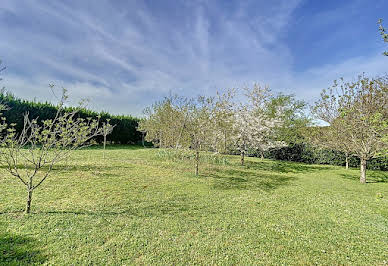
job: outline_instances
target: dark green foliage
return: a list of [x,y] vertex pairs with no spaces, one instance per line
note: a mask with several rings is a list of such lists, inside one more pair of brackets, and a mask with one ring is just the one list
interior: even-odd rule
[[[290,161],[307,163],[312,164],[328,164],[332,165],[345,166],[345,153],[339,151],[324,149],[319,149],[307,144],[291,144],[290,146],[270,150],[265,153],[265,157],[272,159]],[[380,157],[382,158],[375,158],[368,161],[368,169],[375,170],[379,170],[388,171],[388,158]],[[358,168],[360,165],[360,159],[354,156],[350,156],[349,161],[349,166]]]
[[[15,123],[16,132],[21,132],[23,125],[23,115],[28,112],[30,118],[38,118],[38,121],[54,118],[57,111],[57,107],[49,103],[43,103],[28,101],[17,98],[11,94],[2,92],[0,95],[0,102],[7,106],[7,110],[3,112],[3,116],[6,117],[7,124]],[[141,142],[141,133],[137,131],[137,128],[139,119],[130,116],[118,115],[111,115],[105,112],[98,113],[87,109],[79,109],[78,116],[82,118],[86,118],[90,117],[95,119],[97,116],[101,116],[101,122],[104,122],[108,119],[110,119],[110,124],[116,125],[112,133],[107,136],[107,141],[122,144],[132,144]],[[102,143],[103,137],[99,135],[96,140],[97,142]],[[69,111],[74,110],[74,108],[68,108],[64,111]]]

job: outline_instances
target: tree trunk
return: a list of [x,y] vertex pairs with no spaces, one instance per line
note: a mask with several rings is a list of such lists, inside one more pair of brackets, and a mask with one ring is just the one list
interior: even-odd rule
[[103,158],[105,158],[105,154],[106,142],[106,135],[104,135],[103,146]]
[[33,192],[31,188],[28,188],[28,192],[26,204],[25,213],[28,214],[30,213],[31,206],[32,196],[32,192]]
[[261,151],[261,160],[265,159],[264,158],[264,153],[265,152]]
[[195,170],[195,175],[198,176],[199,172],[199,151],[197,148],[196,152],[196,156],[195,161],[196,161]]
[[361,158],[360,175],[360,183],[365,184],[366,182],[366,173],[367,163],[366,159],[362,158]]
[[347,152],[346,155],[346,169],[349,169],[349,157]]
[[245,157],[245,150],[242,150],[241,153],[241,165],[244,165]]
[[142,146],[145,147],[144,140],[145,136],[144,138],[145,133],[143,131],[142,133]]
[[224,153],[227,154],[227,134],[225,130],[224,133]]

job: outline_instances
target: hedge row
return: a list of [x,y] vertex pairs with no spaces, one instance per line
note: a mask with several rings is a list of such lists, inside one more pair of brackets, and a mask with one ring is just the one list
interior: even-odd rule
[[[289,146],[276,149],[271,149],[265,153],[265,157],[271,159],[291,161],[297,162],[301,162],[311,164],[325,164],[343,166],[345,165],[346,155],[342,152],[332,150],[318,149],[306,144],[295,144]],[[388,157],[381,157],[379,158],[375,158],[368,161],[368,169],[388,171]],[[360,159],[352,155],[349,159],[349,167],[360,167]]]
[[[17,98],[11,94],[0,93],[0,102],[7,106],[8,110],[2,112],[7,119],[7,123],[15,123],[17,132],[21,132],[23,125],[23,115],[28,112],[31,119],[32,118],[36,118],[40,121],[54,118],[57,111],[57,107],[49,103],[42,103],[23,100]],[[134,117],[121,115],[111,115],[105,112],[98,113],[87,109],[81,109],[78,113],[78,117],[85,118],[89,117],[93,118],[97,118],[97,116],[101,116],[101,122],[103,122],[110,118],[110,124],[116,125],[111,135],[108,135],[107,140],[119,144],[135,144],[141,142],[141,133],[137,131],[137,128],[139,119]],[[96,141],[101,142],[103,138],[99,137]],[[69,111],[74,110],[71,108],[66,109]]]

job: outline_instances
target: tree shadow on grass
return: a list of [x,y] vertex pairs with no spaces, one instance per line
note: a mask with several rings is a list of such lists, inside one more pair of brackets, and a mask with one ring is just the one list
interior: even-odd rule
[[[51,172],[51,176],[52,176],[58,173],[65,174],[69,174],[75,172],[88,172],[95,176],[108,177],[116,177],[119,175],[113,171],[115,171],[118,169],[116,166],[92,165],[93,164],[87,165],[73,165],[59,164],[54,166]],[[121,172],[124,174],[135,168],[134,166],[119,166],[120,170],[124,170]],[[33,171],[34,169],[32,165],[27,167],[20,164],[17,169],[22,170],[27,169]],[[45,168],[41,168],[40,172],[44,173],[48,171],[48,167],[43,167]],[[0,165],[0,169],[7,169],[8,167],[4,165]]]
[[[201,200],[196,201],[197,199],[187,196],[187,194],[178,194],[171,197],[152,202],[146,205],[139,206],[136,204],[133,205],[129,203],[127,204],[123,203],[122,207],[113,207],[102,209],[97,209],[88,211],[83,209],[54,210],[33,212],[28,215],[75,215],[99,217],[108,216],[126,215],[140,217],[157,217],[181,214],[195,216],[203,212],[203,208],[207,208],[207,206],[202,204]],[[0,215],[20,214],[24,213],[21,211],[8,211],[4,212],[0,212]]]
[[37,247],[37,241],[30,237],[23,236],[13,235],[6,233],[0,233],[0,265],[20,265],[43,264],[47,259],[47,257],[43,255]]
[[268,191],[273,190],[281,186],[288,185],[291,181],[296,180],[296,176],[291,176],[275,174],[271,173],[262,173],[255,171],[257,170],[252,171],[241,169],[243,170],[223,169],[214,169],[211,173],[206,176],[213,178],[213,188],[217,189],[226,190],[231,189],[244,190],[261,190]]
[[[367,171],[367,175],[366,177],[367,183],[388,183],[388,172],[376,171]],[[358,171],[357,173],[353,172],[350,172],[345,174],[343,173],[339,175],[342,177],[342,178],[351,180],[358,181],[360,180],[360,174]]]
[[246,161],[245,166],[246,169],[251,169],[264,171],[268,171],[282,173],[305,173],[319,171],[332,169],[332,167],[331,166],[317,165],[311,165],[294,162],[278,161],[262,161],[258,162]]
[[201,211],[204,207],[197,206],[183,201],[181,202],[160,202],[156,204],[142,207],[143,208],[133,208],[129,206],[121,209],[111,210],[98,210],[94,211],[74,210],[64,210],[41,212],[44,214],[79,215],[91,216],[96,217],[113,216],[124,215],[137,217],[144,218],[155,217],[172,216],[176,216],[181,214],[185,216],[197,216]]

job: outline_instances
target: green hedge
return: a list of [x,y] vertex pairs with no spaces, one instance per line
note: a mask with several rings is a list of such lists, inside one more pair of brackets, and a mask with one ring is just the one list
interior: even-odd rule
[[[6,117],[8,123],[15,123],[17,132],[21,132],[23,125],[23,115],[28,112],[31,119],[32,118],[38,118],[38,121],[54,118],[57,111],[57,107],[49,103],[44,103],[28,101],[17,98],[11,94],[0,93],[0,102],[7,106],[9,110],[3,111],[3,115]],[[138,144],[141,140],[141,133],[137,131],[137,128],[139,119],[134,117],[129,116],[111,115],[105,112],[100,113],[85,109],[81,109],[78,113],[78,117],[85,118],[89,117],[96,118],[99,114],[101,117],[101,122],[103,122],[110,118],[110,124],[116,125],[112,133],[107,136],[107,140],[119,144]],[[102,142],[102,137],[97,137],[96,142]],[[68,111],[75,110],[71,108],[67,108]]]
[[[270,150],[265,153],[265,157],[271,159],[291,161],[307,163],[312,164],[326,164],[344,166],[346,157],[344,153],[338,151],[332,150],[318,149],[309,145],[305,144],[295,144],[280,148]],[[380,158],[375,158],[368,161],[368,169],[388,171],[388,157],[382,157]],[[352,155],[349,159],[349,166],[358,168],[360,164],[360,159]]]

